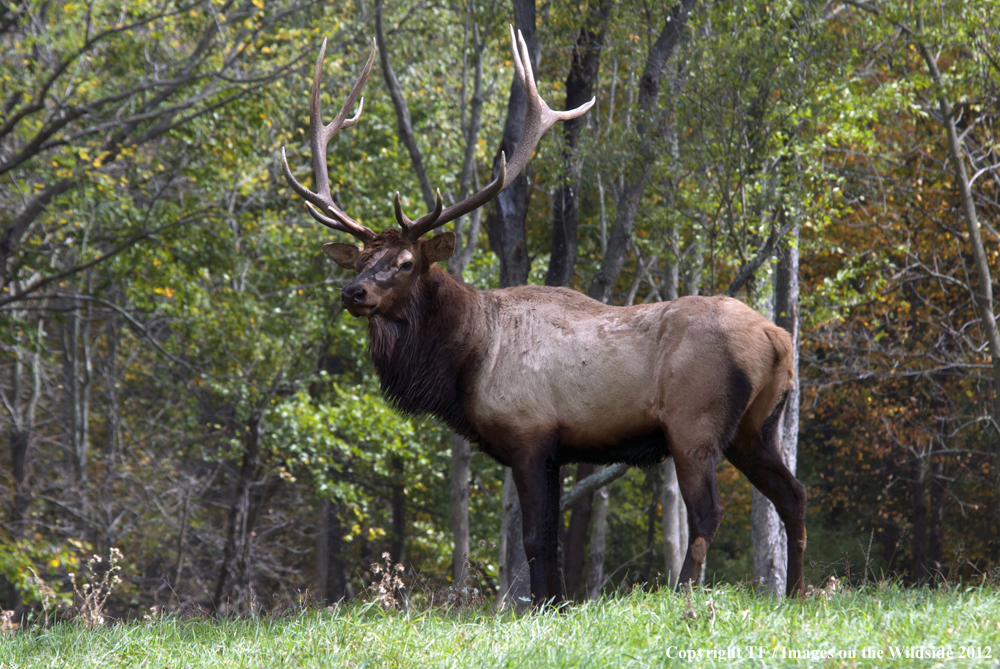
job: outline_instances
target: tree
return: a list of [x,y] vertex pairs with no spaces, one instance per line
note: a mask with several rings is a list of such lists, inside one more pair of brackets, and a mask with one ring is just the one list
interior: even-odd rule
[[625,257],[635,223],[639,205],[656,158],[656,142],[648,140],[656,135],[659,125],[658,103],[661,79],[666,65],[680,41],[691,10],[696,4],[696,0],[682,0],[671,11],[656,41],[650,45],[644,68],[639,80],[638,115],[636,130],[637,144],[634,148],[635,154],[626,182],[620,190],[617,206],[616,219],[611,231],[607,249],[600,268],[591,282],[588,294],[599,301],[608,302],[611,291],[624,265]]
[[[798,233],[792,236],[791,244],[782,252],[774,278],[774,322],[789,332],[793,340],[795,380],[787,396],[779,430],[779,443],[784,463],[795,474],[798,449],[800,390],[798,355],[800,346],[798,304],[798,276],[799,268]],[[761,580],[764,587],[771,592],[779,595],[784,592],[787,579],[787,566],[784,559],[787,554],[787,535],[774,507],[758,490],[754,489],[752,498],[751,527],[753,545],[754,577]]]

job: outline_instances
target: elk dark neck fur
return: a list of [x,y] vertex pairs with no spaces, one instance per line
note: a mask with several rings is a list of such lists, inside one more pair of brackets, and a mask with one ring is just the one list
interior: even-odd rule
[[411,415],[431,414],[444,420],[453,430],[475,443],[482,443],[482,438],[475,431],[467,418],[462,399],[471,395],[469,391],[486,344],[476,337],[475,319],[482,314],[482,301],[478,292],[446,274],[436,265],[419,278],[404,303],[387,316],[376,314],[370,317],[368,330],[369,350],[379,376],[383,393],[397,409]]

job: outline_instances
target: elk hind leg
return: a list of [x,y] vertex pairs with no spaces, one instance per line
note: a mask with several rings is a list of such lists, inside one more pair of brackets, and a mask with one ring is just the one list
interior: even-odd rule
[[786,595],[804,592],[803,558],[806,542],[805,518],[806,488],[798,481],[785,464],[780,450],[778,425],[784,408],[785,400],[783,398],[758,430],[751,425],[749,416],[744,418],[733,444],[724,454],[774,506],[785,527],[787,538],[787,572]]
[[683,453],[675,453],[674,457],[680,491],[687,510],[689,535],[689,544],[678,580],[678,588],[688,582],[697,580],[701,574],[709,546],[721,522],[723,511],[718,492],[715,475],[715,468],[717,461],[717,450],[713,447],[706,449]]

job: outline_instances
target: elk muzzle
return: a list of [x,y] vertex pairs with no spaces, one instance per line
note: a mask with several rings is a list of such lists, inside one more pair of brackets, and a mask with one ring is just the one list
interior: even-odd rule
[[365,282],[356,279],[343,288],[341,296],[342,305],[352,316],[359,317],[366,317],[371,315],[374,310],[376,305],[368,302],[369,292],[365,286]]

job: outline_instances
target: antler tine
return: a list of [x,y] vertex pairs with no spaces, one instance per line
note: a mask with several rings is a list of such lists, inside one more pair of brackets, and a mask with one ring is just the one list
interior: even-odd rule
[[[291,188],[305,200],[310,214],[315,220],[332,229],[349,233],[363,242],[371,241],[377,234],[345,214],[335,203],[330,192],[326,155],[329,142],[342,127],[350,127],[358,121],[363,109],[363,98],[361,98],[356,114],[351,118],[347,118],[348,112],[358,98],[373,66],[377,48],[374,39],[367,63],[340,111],[329,125],[322,124],[321,95],[321,78],[327,40],[324,39],[316,62],[310,104],[310,135],[311,159],[317,192],[310,192],[294,178],[288,165],[285,151],[282,147],[282,164],[284,175]],[[320,212],[329,212],[333,217],[329,217]]]
[[440,211],[440,195],[436,212],[441,211],[437,216],[433,211],[411,224],[402,212],[397,197],[395,205],[398,219],[405,235],[411,239],[416,239],[425,233],[460,217],[486,204],[511,183],[525,166],[542,136],[558,121],[578,118],[595,104],[596,98],[572,110],[557,112],[551,110],[538,93],[530,62],[528,48],[520,32],[515,33],[512,25],[510,29],[515,70],[527,93],[527,107],[521,136],[510,162],[506,162],[505,155],[501,153],[498,177],[479,192],[460,202]]
[[510,27],[515,70],[527,93],[526,113],[521,135],[508,167],[508,176],[504,187],[510,184],[527,163],[539,140],[557,121],[577,118],[590,109],[595,103],[596,97],[573,110],[559,112],[551,110],[538,93],[530,61],[528,48],[519,29],[515,35],[514,27]]
[[402,210],[399,191],[396,191],[394,198],[394,209],[396,218],[401,228],[406,235],[415,239],[419,237],[422,233],[416,234],[414,237],[413,232],[415,228],[421,228],[430,225],[427,229],[430,229],[441,214],[443,209],[443,201],[440,193],[440,189],[436,189],[436,204],[434,209],[415,221],[410,220]]
[[[409,238],[415,240],[427,232],[441,226],[479,208],[489,202],[503,189],[505,176],[507,172],[505,154],[501,151],[498,176],[491,183],[475,194],[441,211],[440,193],[438,190],[438,204],[435,211],[428,214],[414,222],[404,227],[404,234]],[[402,215],[402,211],[398,211],[397,218]]]

